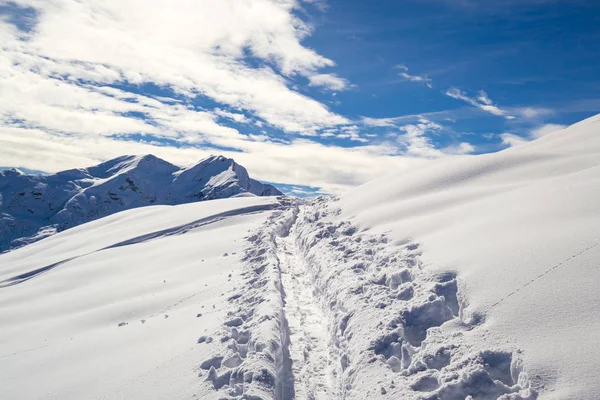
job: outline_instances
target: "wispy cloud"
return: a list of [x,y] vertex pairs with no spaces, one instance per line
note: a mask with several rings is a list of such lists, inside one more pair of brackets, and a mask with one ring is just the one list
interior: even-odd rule
[[338,91],[342,91],[347,89],[351,87],[350,83],[345,79],[341,78],[334,74],[317,74],[308,76],[309,82],[309,86],[317,87],[321,87],[329,90]]
[[[366,145],[358,127],[320,102],[293,88],[294,78],[301,77],[331,90],[341,90],[350,86],[346,80],[332,73],[322,75],[320,68],[333,68],[335,63],[302,44],[302,40],[312,33],[312,27],[295,15],[300,3],[294,0],[255,0],[251,3],[232,0],[185,1],[174,7],[168,0],[157,0],[151,8],[135,0],[33,2],[17,0],[8,12],[15,14],[27,10],[26,17],[36,19],[23,25],[17,15],[0,19],[0,158],[5,164],[47,171],[84,166],[125,153],[155,153],[179,164],[193,162],[209,153],[222,152],[245,164],[257,177],[275,182],[293,182],[317,185],[333,193],[371,179],[393,165],[400,167],[412,161],[392,157],[388,144]],[[322,144],[298,136],[314,136],[324,129],[336,129],[335,140],[350,141],[361,145],[354,148]],[[131,89],[149,83],[161,89],[161,95],[140,95]],[[194,105],[199,98],[212,106],[202,107]],[[266,130],[288,133],[273,138]],[[244,124],[244,134],[230,125]]]
[[537,127],[533,129],[529,132],[529,136],[534,139],[539,138],[541,137],[549,134],[566,128],[567,126],[566,125],[549,123],[551,124],[544,124]]
[[444,148],[437,148],[434,144],[429,134],[437,134],[443,130],[443,126],[425,119],[421,119],[418,124],[410,124],[400,127],[402,134],[397,137],[397,141],[402,147],[405,154],[409,156],[431,158],[438,158],[447,155],[455,155],[472,153],[475,149],[471,144],[464,142]]
[[[10,7],[0,21],[0,158],[4,164],[48,171],[84,166],[126,153],[154,153],[178,164],[191,163],[211,153],[224,153],[248,167],[256,177],[273,182],[294,183],[324,188],[329,192],[339,192],[395,169],[406,169],[425,163],[424,159],[473,152],[473,146],[464,142],[445,147],[436,144],[435,136],[445,133],[444,119],[480,113],[479,109],[509,118],[513,111],[498,108],[483,91],[472,98],[454,88],[452,93],[469,104],[458,109],[386,118],[364,118],[353,121],[330,107],[313,87],[337,92],[353,88],[352,83],[335,73],[336,63],[304,44],[314,29],[305,19],[305,2],[321,8],[326,2],[301,0],[183,0],[175,6],[170,0],[155,0],[150,8],[143,0],[60,0],[44,1],[18,0],[6,2]],[[427,75],[411,74],[406,66],[398,67],[401,79],[433,87]],[[521,115],[540,115],[540,110],[523,110]],[[394,131],[393,137],[383,137],[383,131]],[[158,90],[143,91],[146,84]]]
[[510,113],[526,119],[533,119],[533,120],[542,118],[553,114],[556,112],[552,109],[543,107],[516,107],[510,109]]
[[521,136],[511,133],[505,133],[498,135],[501,139],[503,144],[507,146],[512,147],[518,146],[541,137],[567,128],[567,125],[548,123],[550,124],[545,124],[539,125],[532,129],[528,131],[525,136]]
[[507,113],[507,111],[502,109],[495,105],[486,92],[482,90],[474,97],[470,97],[464,92],[456,88],[451,88],[446,91],[444,95],[463,101],[484,111],[497,116],[501,116],[507,119],[514,119],[515,117]]
[[408,81],[422,83],[426,85],[427,87],[432,88],[432,80],[425,75],[412,75],[408,73],[409,69],[404,65],[397,65],[394,67],[401,70],[401,71],[398,75]]
[[467,119],[480,117],[480,111],[471,107],[466,106],[455,109],[452,109],[414,114],[410,114],[391,117],[382,117],[378,118],[370,117],[360,117],[360,123],[366,126],[377,127],[397,127],[404,124],[418,122],[422,119],[426,119],[438,122],[450,121],[454,122],[459,119]]
[[521,145],[528,142],[529,140],[520,136],[510,133],[503,133],[499,135],[499,136],[502,141],[502,144],[507,145],[505,146],[513,147]]

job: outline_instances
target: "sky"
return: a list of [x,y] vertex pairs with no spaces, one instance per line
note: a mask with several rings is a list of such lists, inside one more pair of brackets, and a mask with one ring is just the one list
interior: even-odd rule
[[505,0],[501,2],[466,0],[163,0],[0,0],[0,166],[48,172],[87,166],[125,154],[153,154],[179,165],[191,164],[211,154],[222,154],[245,166],[253,177],[275,184],[290,194],[306,195],[339,193],[388,173],[408,173],[438,158],[483,154],[517,146],[600,112],[600,2],[589,0]]

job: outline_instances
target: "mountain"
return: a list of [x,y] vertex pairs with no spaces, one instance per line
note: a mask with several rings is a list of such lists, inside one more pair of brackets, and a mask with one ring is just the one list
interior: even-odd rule
[[0,252],[24,245],[72,227],[128,209],[150,205],[173,205],[238,196],[274,196],[283,194],[274,187],[250,178],[245,168],[231,159],[220,156],[211,156],[190,167],[181,168],[152,155],[139,156],[123,156],[89,168],[68,170],[51,175],[27,175],[16,169],[0,170]]
[[390,174],[336,198],[240,197],[178,205],[136,207],[85,223],[24,247],[0,255],[0,384],[5,399],[147,399],[360,400],[364,399],[449,400],[596,400],[600,398],[600,358],[599,333],[600,279],[600,115],[563,130],[499,153],[438,159],[419,169]]

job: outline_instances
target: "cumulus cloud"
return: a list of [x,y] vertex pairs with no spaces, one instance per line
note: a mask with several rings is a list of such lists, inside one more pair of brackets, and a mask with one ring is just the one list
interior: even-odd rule
[[492,100],[489,98],[488,94],[484,91],[479,91],[476,97],[470,97],[464,92],[456,88],[451,88],[446,91],[445,94],[450,97],[463,101],[484,111],[497,116],[502,116],[507,119],[514,119],[515,117],[509,114],[504,110],[493,104]]
[[401,77],[408,81],[422,83],[426,85],[427,87],[432,88],[432,80],[425,75],[412,75],[408,73],[408,69],[406,66],[402,65],[397,65],[396,68],[402,70],[399,74]]

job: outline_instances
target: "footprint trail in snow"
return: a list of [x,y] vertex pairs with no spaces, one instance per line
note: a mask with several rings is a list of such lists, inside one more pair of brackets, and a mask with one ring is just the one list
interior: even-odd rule
[[351,222],[339,219],[335,200],[320,198],[308,203],[281,197],[281,205],[262,226],[248,235],[248,243],[244,257],[243,285],[228,297],[230,304],[226,320],[210,349],[215,355],[201,363],[199,376],[205,380],[199,397],[205,399],[298,400],[345,400],[365,398],[423,400],[536,400],[538,394],[531,388],[517,350],[503,348],[485,348],[485,341],[469,341],[467,337],[486,335],[480,318],[464,319],[460,317],[463,300],[459,297],[457,275],[450,271],[443,273],[428,270],[422,265],[420,245],[413,242],[392,243],[385,235],[359,231]]
[[295,384],[296,399],[321,400],[336,398],[336,395],[327,334],[327,321],[313,293],[309,275],[303,260],[299,255],[292,237],[288,236],[276,238],[283,287],[285,292],[285,304],[284,309],[290,334],[290,355]]

